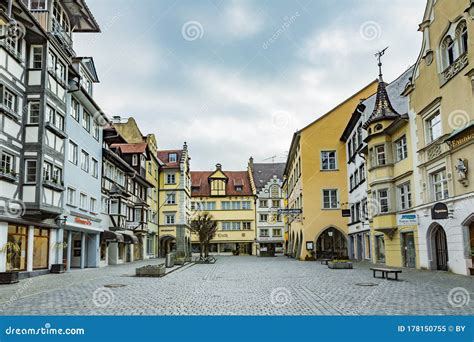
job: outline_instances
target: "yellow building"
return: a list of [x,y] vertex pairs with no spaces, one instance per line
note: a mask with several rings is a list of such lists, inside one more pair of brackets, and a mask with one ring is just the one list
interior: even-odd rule
[[413,194],[415,190],[414,173],[414,154],[412,134],[408,112],[408,106],[407,99],[400,94],[408,83],[413,71],[412,67],[388,86],[383,80],[381,69],[381,63],[379,63],[380,71],[378,89],[375,98],[375,104],[366,108],[367,112],[372,112],[362,127],[367,131],[365,154],[367,163],[368,199],[368,205],[372,244],[374,251],[372,258],[373,263],[383,263],[389,266],[400,267],[419,267],[417,218],[415,210],[416,200]]
[[423,36],[421,51],[413,75],[412,82],[406,89],[404,94],[408,96],[410,109],[417,127],[417,175],[419,188],[417,192],[419,227],[420,267],[433,270],[444,270],[465,275],[474,274],[474,174],[471,170],[474,164],[474,38],[474,2],[470,0],[428,0],[421,28]]
[[314,253],[317,258],[336,256],[342,258],[347,258],[347,230],[348,218],[342,217],[341,210],[347,203],[347,173],[345,149],[345,144],[339,138],[358,103],[376,92],[377,82],[372,82],[332,110],[301,130],[294,134],[285,170],[288,206],[289,209],[301,209],[303,214],[289,216],[289,246],[288,251],[293,257],[304,259]]
[[154,187],[147,189],[147,202],[148,206],[147,217],[147,229],[146,242],[142,245],[143,250],[139,250],[135,249],[135,259],[144,259],[156,257],[158,252],[158,183],[159,163],[156,155],[157,149],[157,142],[154,134],[143,135],[134,118],[129,118],[125,121],[121,120],[117,115],[114,119],[113,126],[122,137],[130,144],[147,143],[147,148],[151,159],[146,161],[146,180]]
[[159,253],[162,258],[168,253],[176,251],[178,257],[190,256],[191,236],[189,229],[191,185],[188,148],[185,142],[183,148],[175,150],[161,150],[157,152],[158,159],[161,165],[159,176],[159,240]]
[[[251,171],[223,171],[221,165],[217,163],[215,171],[191,171],[192,187],[192,198],[191,207],[193,211],[198,212],[202,211],[210,213],[218,225],[218,231],[210,245],[210,253],[229,254],[233,253],[246,254],[255,254],[256,231],[255,216],[255,195],[251,185]],[[192,234],[193,252],[199,252],[198,235]]]

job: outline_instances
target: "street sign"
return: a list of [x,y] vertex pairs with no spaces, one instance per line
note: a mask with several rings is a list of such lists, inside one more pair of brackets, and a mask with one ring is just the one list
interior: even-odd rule
[[297,215],[302,213],[302,209],[279,209],[278,212],[279,215]]

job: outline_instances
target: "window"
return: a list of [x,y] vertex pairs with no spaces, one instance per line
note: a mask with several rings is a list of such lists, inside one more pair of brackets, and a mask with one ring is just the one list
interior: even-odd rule
[[411,208],[412,206],[411,195],[410,186],[409,182],[398,187],[399,199],[399,204],[400,210],[405,210]]
[[100,129],[99,126],[95,120],[93,118],[92,122],[93,130],[93,135],[96,140],[99,140],[100,133]]
[[322,151],[321,154],[321,169],[324,170],[336,170],[336,151]]
[[442,132],[441,125],[441,116],[439,112],[438,112],[427,121],[428,136],[428,142],[432,142],[434,141],[441,136]]
[[268,206],[268,201],[266,200],[260,200],[259,202],[259,206],[262,208],[267,208]]
[[58,62],[57,69],[57,75],[62,81],[66,81],[66,67],[63,62]]
[[71,141],[69,141],[69,161],[76,165],[77,165],[78,159],[78,145]]
[[251,208],[251,202],[249,201],[243,201],[242,204],[242,209],[245,210],[250,210]]
[[138,156],[139,155],[135,154],[133,155],[132,156],[132,166],[137,166],[138,164]]
[[171,224],[175,224],[175,214],[165,214],[165,220],[166,224],[171,225]]
[[10,173],[13,171],[14,173],[14,156],[5,152],[3,152],[1,158],[1,167],[0,172],[6,173]]
[[323,190],[323,208],[326,209],[334,209],[338,208],[338,197],[337,190],[335,189],[326,189],[328,190]]
[[167,184],[176,184],[175,174],[167,174],[166,183]]
[[245,230],[251,230],[251,222],[242,222],[242,229]]
[[363,164],[359,166],[360,181],[361,183],[365,181],[366,177],[365,179],[365,165]]
[[103,196],[101,198],[101,212],[107,214],[109,213],[109,201],[107,197]]
[[271,198],[278,198],[279,196],[279,186],[277,185],[272,185],[270,189],[270,194]]
[[454,63],[455,59],[455,43],[451,36],[447,36],[444,40],[442,46],[444,57],[443,55],[444,61],[444,67],[446,68],[450,66]]
[[259,217],[259,221],[262,222],[267,222],[268,220],[268,214],[260,214]]
[[42,68],[43,54],[43,50],[42,46],[34,46],[32,47],[31,62],[31,67],[34,69],[40,69]]
[[25,171],[26,169],[25,176],[25,182],[28,183],[35,183],[37,179],[36,178],[36,173],[37,161],[35,160],[26,160],[25,163]]
[[62,184],[62,169],[56,166],[53,167],[52,181],[57,184]]
[[168,160],[170,163],[177,162],[177,154],[175,153],[169,153],[168,156]]
[[96,159],[92,158],[92,175],[94,178],[98,178],[98,161]]
[[48,269],[48,253],[50,249],[49,242],[49,229],[45,229],[35,228],[34,230],[33,253],[33,269]]
[[166,204],[176,204],[176,194],[174,193],[168,193],[167,196],[166,200]]
[[272,234],[273,237],[281,237],[282,235],[282,230],[280,229],[273,229]]
[[260,229],[260,236],[263,237],[269,237],[269,229]]
[[71,115],[78,123],[80,120],[80,106],[78,102],[78,101],[73,98],[72,97],[71,104]]
[[51,181],[52,177],[53,170],[53,166],[51,163],[45,162],[44,161],[43,168],[43,180],[47,181]]
[[63,30],[68,33],[70,31],[70,27],[67,14],[66,13],[62,8],[58,1],[54,2],[53,10],[53,14],[55,21],[56,25],[60,25]]
[[468,52],[468,37],[467,26],[465,21],[462,21],[458,26],[456,32],[457,38],[458,36],[460,55],[462,55]]
[[431,177],[433,196],[434,194],[434,200],[438,201],[441,200],[445,199],[449,197],[448,186],[447,180],[446,177],[446,170],[444,169],[442,170],[432,174]]
[[357,168],[354,172],[354,187],[357,187],[359,184],[359,172]]
[[14,112],[17,110],[15,110],[16,106],[16,95],[12,92],[4,87],[4,92],[3,103],[5,107]]
[[350,175],[350,188],[351,192],[353,190],[355,186],[354,185],[354,176],[352,175]]
[[7,241],[16,244],[19,248],[6,248],[6,260],[10,260],[6,263],[6,271],[22,271],[26,270],[27,266],[27,260],[28,232],[27,227],[12,225],[8,225],[8,234]]
[[40,102],[38,101],[29,101],[28,104],[28,123],[31,124],[37,124],[39,123],[40,113]]
[[381,166],[386,165],[385,147],[384,145],[380,145],[375,147],[375,152],[376,164],[377,166]]
[[76,201],[76,190],[72,188],[68,187],[67,190],[67,204],[73,206],[75,205]]
[[407,144],[406,136],[405,135],[399,139],[395,142],[396,152],[397,161],[400,161],[405,159],[408,157]]
[[272,208],[279,208],[280,206],[280,200],[272,200]]
[[241,222],[222,222],[222,230],[228,230],[226,231],[233,230],[241,230]]
[[87,210],[87,195],[83,193],[81,193],[80,196],[80,204],[79,202],[80,209]]
[[96,199],[91,197],[90,202],[90,212],[92,213],[96,213],[96,207],[97,201]]
[[378,197],[380,208],[380,212],[383,213],[388,213],[389,211],[389,206],[388,189],[380,189],[382,190],[378,190],[377,195],[378,193]]
[[26,6],[27,5],[30,10],[46,10],[47,8],[47,0],[23,0],[23,4],[24,2]]
[[82,126],[89,132],[90,132],[91,118],[90,114],[85,110],[83,110],[83,117]]
[[57,57],[51,50],[49,51],[48,52],[48,68],[52,73],[56,74]]
[[83,150],[81,152],[81,169],[85,171],[85,172],[89,172],[89,154]]
[[61,130],[64,130],[64,117],[60,114],[56,112],[55,115],[55,119],[54,123],[55,127]]
[[357,137],[358,145],[360,146],[363,142],[363,137],[362,124],[359,124],[359,125],[357,129]]

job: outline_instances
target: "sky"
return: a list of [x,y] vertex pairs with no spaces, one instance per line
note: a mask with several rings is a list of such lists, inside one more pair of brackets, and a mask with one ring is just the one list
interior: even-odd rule
[[94,90],[95,99],[107,114],[136,119],[143,134],[155,133],[159,149],[178,149],[186,140],[190,153],[192,170],[212,170],[220,162],[225,170],[245,170],[250,156],[257,162],[285,162],[293,133],[304,127],[377,78],[378,70],[374,53],[389,46],[383,60],[385,81],[392,81],[416,61],[421,48],[421,34],[418,30],[427,0],[141,0],[87,0],[88,4],[101,28],[100,34],[75,33],[74,48],[79,56],[93,56],[100,80]]

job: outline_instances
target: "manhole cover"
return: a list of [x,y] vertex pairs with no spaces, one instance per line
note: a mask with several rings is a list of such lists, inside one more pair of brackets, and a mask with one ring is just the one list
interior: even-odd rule
[[106,284],[108,285],[104,285],[104,287],[109,288],[118,288],[128,286],[124,284]]
[[372,283],[369,282],[365,283],[357,283],[354,285],[361,286],[378,286],[378,284],[376,283]]

